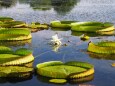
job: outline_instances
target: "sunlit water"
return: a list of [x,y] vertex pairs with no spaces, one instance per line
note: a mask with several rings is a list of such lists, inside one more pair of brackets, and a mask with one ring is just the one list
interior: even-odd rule
[[[39,63],[53,60],[57,60],[65,62],[70,61],[83,61],[88,62],[94,65],[95,67],[95,71],[94,78],[92,81],[81,83],[80,84],[86,84],[94,86],[115,86],[115,68],[111,67],[111,63],[115,61],[110,59],[106,60],[103,57],[99,59],[97,59],[87,54],[87,50],[88,42],[90,41],[97,42],[95,41],[110,40],[115,40],[114,35],[110,36],[100,36],[96,35],[89,38],[91,39],[85,42],[80,40],[80,36],[84,33],[75,33],[69,30],[70,31],[55,31],[50,28],[48,29],[50,30],[45,30],[39,31],[35,33],[32,33],[32,37],[33,37],[30,43],[29,44],[21,45],[16,46],[10,45],[13,49],[21,47],[26,47],[33,50],[33,54],[35,58],[34,63],[34,68],[38,62]],[[8,16],[14,18],[15,20],[19,20],[24,21],[27,23],[35,22],[46,23],[50,24],[50,21],[55,20],[67,20],[88,21],[94,21],[111,22],[115,25],[115,0],[0,0],[0,1],[4,1],[9,2],[4,4],[0,4],[0,16]],[[9,81],[0,81],[0,86],[50,86],[58,86],[58,85],[53,84],[44,82],[39,79],[41,78],[36,76],[38,75],[33,75],[33,77],[29,80],[13,82]],[[61,46],[58,48],[56,53],[54,49],[51,45],[49,45],[52,35],[56,35],[54,34],[58,33],[59,38],[63,38],[62,41],[63,44],[67,44],[67,46]],[[67,83],[59,86],[78,86],[79,86],[79,83],[77,84],[71,84]]]

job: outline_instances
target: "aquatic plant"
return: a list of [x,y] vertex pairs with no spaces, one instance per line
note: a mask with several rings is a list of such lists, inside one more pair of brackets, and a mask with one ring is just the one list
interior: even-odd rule
[[85,62],[72,61],[70,62],[64,63],[60,61],[50,61],[48,62],[40,63],[36,66],[37,70],[37,73],[43,76],[48,77],[62,79],[71,79],[69,80],[73,79],[77,79],[89,76],[90,75],[94,74],[94,69],[93,65],[90,64]]
[[32,62],[34,59],[33,54],[32,56],[32,51],[29,50],[25,48],[21,48],[15,51],[14,51],[8,47],[2,46],[0,46],[0,66],[7,66],[12,65],[10,66],[15,65],[24,65],[24,64]]
[[50,24],[51,27],[60,28],[71,28],[71,23],[77,22],[75,21],[51,21]]
[[88,47],[88,51],[95,53],[106,54],[115,54],[115,42],[110,41],[107,41],[103,42],[99,42],[95,44],[93,42],[89,42]]
[[82,34],[84,35],[79,38],[84,41],[91,39],[90,38],[90,37],[85,34]]
[[48,29],[48,24],[41,24],[38,22],[33,22],[27,26],[31,29]]
[[21,40],[25,40],[30,39],[32,38],[30,30],[27,28],[1,28],[0,31],[0,40],[3,41],[8,41],[19,40],[17,41]]
[[12,21],[15,20],[13,18],[9,17],[0,17],[0,22]]
[[29,40],[25,40],[21,41],[22,40],[18,41],[6,41],[8,42],[4,41],[0,41],[0,46],[16,46],[14,47],[19,46],[23,46],[27,44],[31,44],[31,39],[27,39]]
[[27,27],[27,24],[25,22],[21,21],[8,21],[0,23],[0,27],[5,28],[16,28]]
[[71,30],[76,31],[89,32],[100,32],[113,31],[114,29],[114,25],[112,23],[106,22],[105,23],[101,22],[92,22],[88,21],[90,22],[80,22],[72,23],[71,26]]
[[4,78],[2,77],[6,78],[4,77],[9,78],[25,78],[23,79],[30,77],[33,71],[33,68],[29,67],[19,66],[7,66],[3,67],[5,66],[0,66],[0,77]]
[[49,82],[54,83],[58,83],[58,84],[62,83],[66,83],[68,81],[65,79],[50,79]]

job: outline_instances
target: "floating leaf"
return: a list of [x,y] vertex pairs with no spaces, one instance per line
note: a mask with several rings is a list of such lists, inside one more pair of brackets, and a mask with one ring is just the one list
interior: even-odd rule
[[65,79],[53,79],[49,80],[49,82],[54,83],[62,84],[67,82],[67,80]]
[[91,42],[88,44],[88,51],[95,53],[106,54],[115,54],[115,42],[99,42],[96,44],[95,44]]
[[68,79],[66,78],[73,79],[80,78],[88,76],[93,74],[94,73],[94,69],[93,65],[89,64],[90,63],[80,62],[75,62],[77,61],[72,62],[68,62],[64,64],[62,62],[58,61],[50,61],[52,62],[47,62],[41,63],[36,66],[37,68],[37,73],[43,76],[54,78],[64,78]]
[[33,54],[32,56],[32,51],[25,49],[27,48],[22,48],[15,51],[15,52],[11,49],[7,47],[3,46],[0,46],[0,66],[4,66],[15,65],[21,65],[32,62],[34,59]]
[[75,31],[88,32],[99,32],[112,31],[114,30],[114,25],[112,23],[106,22],[105,23],[101,22],[75,22],[77,23],[72,23],[71,26],[72,27],[71,30]]
[[63,28],[71,28],[71,23],[77,22],[75,21],[52,21],[50,25],[52,26],[50,27]]

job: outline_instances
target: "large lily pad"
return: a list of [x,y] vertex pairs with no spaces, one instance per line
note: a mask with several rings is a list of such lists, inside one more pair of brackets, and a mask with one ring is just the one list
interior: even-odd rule
[[27,26],[31,29],[41,29],[39,30],[44,29],[48,29],[48,24],[41,24],[38,22],[33,22]]
[[7,22],[0,23],[0,27],[5,28],[14,28],[27,27],[27,24],[25,22],[21,21],[5,21]]
[[0,21],[2,22],[13,21],[14,19],[10,17],[0,17]]
[[100,32],[113,31],[114,29],[114,25],[112,23],[106,22],[105,23],[101,22],[75,22],[77,23],[72,23],[71,26],[72,27],[71,30],[75,31],[88,32]]
[[34,59],[33,54],[32,56],[32,51],[29,50],[24,48],[19,49],[15,51],[13,51],[13,50],[9,48],[4,46],[0,46],[1,47],[0,52],[0,66],[4,66],[15,65],[21,65],[32,62]]
[[63,63],[60,61],[50,61],[52,62],[47,62],[41,63],[36,66],[37,68],[37,73],[43,76],[54,78],[58,78],[73,79],[80,78],[88,76],[93,74],[94,73],[94,69],[93,65],[89,64],[90,63],[80,62],[75,61],[64,63]]
[[26,67],[22,66],[24,67],[20,66],[9,66],[3,67],[4,66],[0,67],[0,77],[14,78],[27,78],[32,74],[33,68]]
[[0,40],[4,41],[8,41],[19,40],[17,41],[21,40],[25,40],[30,39],[32,38],[30,30],[27,28],[1,28],[0,31]]
[[115,54],[115,42],[107,41],[103,42],[94,43],[90,42],[88,45],[88,51],[95,53],[106,54]]
[[50,27],[61,28],[71,28],[71,23],[77,22],[75,21],[52,21],[50,25],[52,26]]

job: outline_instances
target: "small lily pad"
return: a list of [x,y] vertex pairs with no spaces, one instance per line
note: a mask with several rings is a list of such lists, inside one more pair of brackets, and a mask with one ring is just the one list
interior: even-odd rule
[[114,67],[115,67],[115,63],[112,63],[111,66]]
[[65,79],[53,79],[49,80],[49,82],[53,83],[62,84],[67,82],[67,80]]

